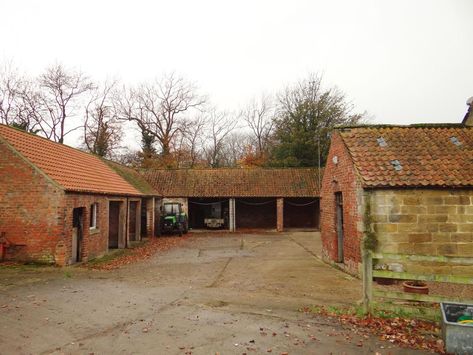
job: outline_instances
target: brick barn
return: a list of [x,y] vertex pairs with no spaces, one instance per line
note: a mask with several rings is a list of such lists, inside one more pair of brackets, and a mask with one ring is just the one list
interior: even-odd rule
[[323,244],[323,255],[326,260],[337,263],[349,272],[357,275],[361,259],[361,245],[363,237],[377,240],[377,251],[382,252],[411,254],[473,256],[473,129],[465,118],[463,124],[392,126],[366,126],[338,129],[333,132],[321,189],[321,236]]
[[319,178],[318,169],[308,168],[296,168],[281,169],[263,168],[243,169],[239,168],[231,169],[187,169],[165,170],[149,170],[144,172],[145,178],[165,201],[181,202],[189,217],[189,228],[200,229],[206,228],[205,220],[211,218],[221,219],[222,223],[221,228],[233,231],[240,229],[275,229],[279,231],[290,228],[319,229]]
[[128,178],[123,177],[107,163],[95,156],[67,146],[0,124],[0,240],[3,258],[50,263],[62,265],[88,260],[106,253],[109,249],[125,247],[134,241],[140,240],[142,235],[154,235],[154,204],[155,198],[150,191],[142,192],[146,184],[138,175],[127,171],[121,173]]

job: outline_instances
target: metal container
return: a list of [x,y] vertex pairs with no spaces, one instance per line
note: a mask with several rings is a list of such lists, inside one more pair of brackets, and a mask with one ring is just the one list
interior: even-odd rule
[[446,350],[448,353],[459,354],[473,354],[473,324],[462,324],[458,323],[458,319],[463,316],[468,315],[473,316],[473,305],[449,302],[441,302],[442,322],[442,333],[445,344]]

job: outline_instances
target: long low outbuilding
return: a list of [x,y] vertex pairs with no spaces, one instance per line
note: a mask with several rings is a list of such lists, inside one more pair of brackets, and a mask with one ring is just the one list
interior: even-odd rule
[[193,229],[201,229],[206,228],[215,221],[221,221],[213,227],[227,229],[231,231],[245,229],[275,229],[279,231],[290,228],[318,229],[320,217],[319,212],[319,187],[320,179],[319,170],[315,168],[225,168],[221,169],[157,169],[144,171],[143,176],[147,181],[165,201],[181,202],[189,217],[189,227]]
[[103,160],[96,156],[5,125],[0,126],[0,259],[42,262],[63,265],[89,260],[102,255],[115,248],[124,248],[145,236],[152,236],[155,232],[154,220],[157,197],[140,175],[128,169]]

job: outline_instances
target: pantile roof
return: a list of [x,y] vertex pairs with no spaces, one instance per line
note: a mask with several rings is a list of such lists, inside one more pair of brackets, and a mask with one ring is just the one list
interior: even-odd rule
[[143,171],[144,176],[159,194],[166,197],[315,197],[319,196],[319,182],[318,169],[312,168],[286,168],[282,169],[272,168],[256,168],[250,169],[244,168],[224,169],[180,169],[168,170],[158,169]]
[[111,167],[116,172],[129,183],[142,193],[149,196],[156,196],[157,192],[153,188],[145,179],[143,175],[138,173],[135,169],[109,160],[104,159],[105,163]]
[[382,126],[366,126],[338,129],[339,133],[349,152],[362,181],[363,187],[423,187],[427,186],[446,187],[473,187],[473,128],[462,125],[440,125]]
[[105,194],[136,195],[141,195],[141,193],[126,181],[98,157],[65,145],[56,143],[44,138],[10,127],[4,125],[0,125],[0,136],[5,140],[17,151],[24,157],[67,191],[87,192]]

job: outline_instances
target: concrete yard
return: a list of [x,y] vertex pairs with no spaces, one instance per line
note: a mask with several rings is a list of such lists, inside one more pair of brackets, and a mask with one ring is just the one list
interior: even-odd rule
[[390,343],[378,341],[375,336],[367,339],[341,327],[337,322],[302,313],[297,310],[304,305],[352,305],[360,299],[360,281],[323,263],[317,256],[320,252],[320,235],[315,232],[269,233],[258,234],[196,233],[181,246],[156,255],[150,259],[112,271],[100,271],[77,267],[58,268],[48,267],[0,268],[0,354],[244,354],[329,354],[375,354],[402,354],[418,352],[393,347]]

